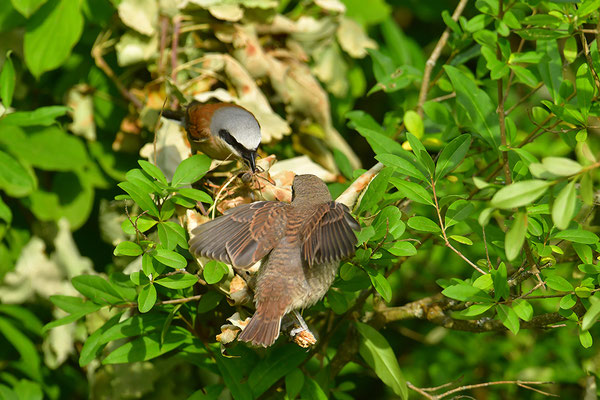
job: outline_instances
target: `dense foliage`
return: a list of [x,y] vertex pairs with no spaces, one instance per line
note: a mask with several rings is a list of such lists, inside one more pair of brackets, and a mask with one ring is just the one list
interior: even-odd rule
[[[127,398],[253,399],[258,398],[448,398],[462,394],[479,398],[596,398],[600,365],[597,349],[600,290],[598,193],[600,136],[600,0],[359,1],[355,0],[4,0],[0,4],[0,339],[0,395],[6,399]],[[240,281],[226,263],[197,261],[187,252],[190,228],[243,201],[289,198],[290,170],[315,172],[328,183],[333,196],[350,205],[362,228],[355,257],[343,263],[325,299],[302,313],[319,341],[305,351],[284,334],[271,349],[255,349],[233,340],[252,308],[240,305]],[[158,120],[162,107],[175,108],[195,98],[200,101],[232,101],[254,112],[263,130],[261,173],[250,177],[236,162],[218,166],[204,155],[192,155],[179,127]]]

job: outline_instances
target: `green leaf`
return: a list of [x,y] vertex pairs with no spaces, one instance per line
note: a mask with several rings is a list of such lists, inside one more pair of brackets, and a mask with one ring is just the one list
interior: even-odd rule
[[445,219],[445,224],[446,228],[448,228],[458,223],[458,222],[466,220],[475,210],[473,203],[469,201],[460,199],[452,202],[447,209],[444,217]]
[[305,381],[300,394],[300,398],[304,399],[319,400],[328,400],[329,398],[327,395],[315,380],[309,377],[306,377]]
[[567,158],[559,157],[546,157],[542,160],[542,164],[547,171],[555,175],[560,176],[569,176],[574,175],[580,172],[583,167],[576,161]]
[[13,216],[11,210],[5,202],[0,198],[0,220],[2,220],[6,222],[6,223],[10,225],[12,221]]
[[419,114],[412,110],[408,110],[404,116],[404,123],[407,130],[409,132],[418,138],[422,138],[424,134],[424,127],[422,118]]
[[88,312],[93,312],[98,309],[97,305],[89,301],[85,301],[79,297],[60,295],[50,296],[50,301],[57,307],[69,313]]
[[134,315],[122,321],[107,329],[102,335],[98,342],[100,344],[105,344],[116,340],[128,338],[140,335],[146,335],[153,332],[158,332],[165,323],[168,315],[151,312],[151,313],[139,314]]
[[29,195],[36,187],[37,183],[32,176],[20,163],[7,153],[0,151],[0,188],[8,195],[12,197],[21,197]]
[[471,122],[472,128],[479,133],[492,149],[496,150],[500,144],[500,132],[498,120],[493,103],[487,93],[477,87],[474,81],[469,78],[460,69],[447,65],[444,68],[452,83],[457,94],[457,103],[464,107]]
[[223,379],[226,386],[230,391],[232,396],[235,400],[253,400],[252,392],[249,389],[247,380],[242,369],[239,365],[239,360],[231,358],[226,358],[219,352],[215,352],[214,357],[216,363],[221,376]]
[[443,149],[437,161],[435,173],[436,179],[441,179],[446,175],[457,167],[462,161],[470,148],[471,140],[471,136],[467,134],[463,134],[454,139],[447,145]]
[[473,241],[468,238],[463,236],[457,235],[451,235],[447,237],[450,239],[452,239],[462,244],[469,245],[469,246],[473,245]]
[[593,338],[591,334],[588,330],[580,330],[579,333],[579,338],[581,345],[585,348],[590,348],[593,344]]
[[288,345],[278,348],[278,350],[270,353],[253,367],[248,378],[248,382],[254,398],[258,398],[264,393],[273,385],[282,378],[295,369],[308,357],[307,353],[297,346],[289,343]]
[[434,204],[432,196],[427,190],[420,185],[409,181],[406,181],[396,177],[391,177],[388,181],[396,187],[401,194],[415,202],[423,204],[431,205],[433,206]]
[[495,194],[491,200],[492,207],[504,209],[508,209],[515,208],[531,204],[545,193],[548,187],[553,183],[541,180],[526,180],[511,184],[502,188]]
[[510,292],[507,280],[507,271],[506,267],[504,263],[500,263],[497,269],[491,270],[495,297],[494,295],[495,300],[502,298],[509,300]]
[[83,367],[87,365],[99,356],[106,342],[102,343],[100,340],[102,336],[107,331],[118,323],[123,313],[118,313],[105,322],[102,326],[91,334],[85,341],[80,353],[79,362],[79,366]]
[[295,368],[289,373],[285,377],[285,384],[287,397],[290,399],[295,399],[298,395],[304,384],[305,378],[302,372],[299,368]]
[[552,209],[552,220],[557,228],[563,230],[569,226],[575,212],[576,204],[576,198],[575,181],[573,180],[562,189],[554,202]]
[[482,290],[467,283],[461,282],[461,283],[446,287],[442,292],[443,295],[450,298],[461,301],[491,302],[492,300],[490,296]]
[[521,252],[522,247],[525,240],[525,236],[527,229],[527,217],[525,213],[520,212],[516,214],[515,218],[511,227],[507,232],[505,238],[505,250],[507,258],[510,261],[514,260]]
[[568,292],[572,292],[574,289],[573,285],[563,277],[556,275],[548,275],[545,280],[546,284],[552,289],[557,291]]
[[192,286],[198,282],[198,278],[194,275],[190,274],[176,274],[155,280],[154,283],[158,284],[165,287],[172,289],[184,289]]
[[378,241],[385,237],[387,232],[388,238],[398,239],[405,232],[405,225],[401,218],[402,214],[398,207],[392,206],[387,206],[378,214],[376,218],[370,226],[361,230],[358,234],[371,228],[372,233],[367,240]]
[[0,75],[0,98],[5,108],[9,108],[11,105],[16,81],[15,74],[14,66],[11,57],[12,50],[8,50],[6,54],[6,58],[1,70]]
[[118,244],[115,249],[113,253],[116,256],[137,256],[141,255],[143,251],[141,247],[137,244],[129,241],[125,241]]
[[440,227],[433,221],[425,217],[419,216],[415,216],[410,218],[407,222],[408,226],[413,229],[421,231],[428,232],[436,233],[441,231]]
[[145,232],[155,226],[159,222],[146,216],[137,217],[135,216],[131,216],[131,220],[128,218],[121,223],[121,227],[124,232],[129,235],[135,235],[137,231],[133,227],[132,222],[136,224],[137,229],[141,232]]
[[[33,126],[50,126],[56,123],[56,118],[64,115],[68,112],[69,108],[65,106],[47,106],[38,108],[32,111],[18,111],[6,115],[1,119],[2,123],[24,127]],[[48,145],[54,145],[53,147],[44,149],[42,145],[42,150],[52,150],[61,148],[61,143],[55,144],[49,141]],[[27,143],[23,148],[27,151],[29,146]],[[63,157],[63,153],[52,153],[52,156],[59,154]],[[35,160],[35,156],[30,157]],[[37,153],[41,153],[39,149]]]
[[187,260],[183,256],[178,253],[174,251],[163,249],[157,249],[154,258],[161,263],[169,267],[176,269],[184,269],[187,265]]
[[204,267],[203,274],[205,281],[209,284],[213,284],[217,283],[227,274],[229,270],[227,266],[223,263],[215,260],[212,260],[206,263]]
[[466,309],[460,312],[459,313],[460,316],[467,317],[473,317],[478,316],[484,313],[494,306],[494,303],[488,303],[486,304],[474,304],[470,306]]
[[559,305],[561,309],[570,309],[576,305],[577,301],[577,300],[576,296],[572,294],[568,294],[568,295],[563,296],[560,301]]
[[531,321],[533,314],[533,308],[530,303],[523,299],[516,299],[512,304],[512,308],[515,312],[519,318],[525,321]]
[[595,324],[598,319],[600,315],[600,303],[599,301],[593,302],[589,308],[584,315],[582,321],[581,330],[588,330]]
[[599,240],[598,236],[592,232],[580,229],[572,229],[568,230],[564,230],[555,234],[552,238],[557,239],[567,240],[575,243],[588,244],[596,244]]
[[180,188],[176,191],[183,196],[191,199],[197,201],[209,204],[213,204],[213,200],[210,195],[202,191],[196,189],[190,188]]
[[587,245],[578,243],[573,243],[572,245],[577,254],[580,258],[583,263],[590,264],[593,262],[593,253],[591,247]]
[[353,168],[350,162],[345,154],[336,148],[333,148],[333,155],[335,163],[338,167],[343,176],[347,179],[352,179],[353,173]]
[[40,369],[41,361],[37,349],[29,338],[16,327],[12,324],[10,320],[0,317],[0,333],[8,343],[10,343],[17,351],[21,357],[21,361],[23,362],[24,372],[35,380],[41,381],[42,378]]
[[159,211],[156,205],[148,193],[138,186],[130,182],[122,182],[117,185],[130,195],[133,200],[144,210],[148,212],[152,216],[158,218],[159,216]]
[[156,289],[153,284],[149,284],[142,287],[138,297],[138,309],[141,313],[145,313],[151,310],[156,302],[157,298],[157,294]]
[[512,333],[516,335],[519,331],[520,325],[519,319],[515,311],[511,308],[503,304],[499,304],[496,308],[499,320],[502,322],[505,327],[509,329]]
[[160,333],[153,333],[139,337],[131,341],[124,344],[113,351],[102,361],[102,364],[108,364],[131,363],[141,361],[146,361],[155,358],[172,350],[180,346],[189,338],[183,329],[173,329],[166,334],[162,345],[160,342]]
[[361,356],[383,382],[391,388],[395,394],[399,396],[404,400],[408,400],[408,391],[405,379],[401,371],[395,354],[384,336],[372,327],[356,321],[356,326],[362,338],[359,347],[359,352]]
[[88,314],[100,310],[104,305],[94,305],[93,309],[89,311],[76,312],[60,319],[52,321],[44,326],[42,330],[44,333],[53,328],[64,325],[69,324],[78,320]]
[[408,132],[407,131],[406,136],[411,148],[416,158],[425,169],[428,173],[428,181],[433,174],[435,170],[435,166],[433,161],[430,155],[419,139],[415,136]]
[[97,304],[115,304],[122,303],[124,300],[118,291],[113,287],[111,283],[99,276],[95,275],[80,275],[75,277],[71,280],[73,287],[82,294]]
[[364,211],[370,211],[374,206],[380,202],[387,188],[388,184],[390,178],[393,173],[393,169],[389,168],[383,168],[373,180],[369,184],[360,202],[358,214]]
[[210,291],[203,295],[198,303],[196,310],[198,314],[205,313],[213,309],[218,306],[223,299],[223,295],[214,291]]
[[44,72],[54,69],[62,65],[67,59],[73,47],[80,38],[83,28],[83,17],[80,11],[80,2],[76,0],[48,0],[27,22],[24,40],[24,48],[25,62],[32,74],[37,78]]
[[158,224],[158,233],[160,241],[164,248],[170,250],[174,250],[178,244],[183,249],[188,249],[188,244],[186,232],[182,226],[172,221],[162,222]]
[[386,278],[378,271],[370,267],[366,267],[366,270],[374,287],[384,300],[384,301],[389,303],[392,299],[392,289],[390,284]]
[[588,63],[582,63],[578,69],[576,75],[577,104],[577,107],[586,115],[592,104],[592,100],[594,92],[594,86],[593,79],[590,73]]
[[[423,173],[419,169],[414,166],[414,162],[409,161],[406,159],[394,154],[378,154],[375,158],[386,166],[391,168],[395,168],[397,172],[422,181],[427,181],[427,179]],[[405,153],[409,154],[408,152]]]
[[48,0],[11,0],[14,7],[17,11],[25,17],[28,18]]
[[143,160],[138,160],[138,163],[143,170],[149,175],[165,185],[168,185],[167,180],[164,174],[160,169],[160,168],[153,164],[147,161]]
[[552,97],[554,104],[558,104],[561,98],[559,91],[562,81],[562,64],[561,57],[558,50],[557,40],[538,40],[536,44],[538,51],[544,53],[543,59],[537,64],[541,77]]
[[194,183],[204,176],[209,169],[212,161],[208,156],[204,155],[196,154],[182,161],[177,168],[172,179],[172,186],[177,187]]

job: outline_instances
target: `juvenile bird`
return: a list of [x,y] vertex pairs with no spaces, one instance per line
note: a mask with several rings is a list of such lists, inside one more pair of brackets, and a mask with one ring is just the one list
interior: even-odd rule
[[225,215],[197,227],[192,232],[189,249],[193,254],[226,262],[239,270],[244,270],[263,258],[262,263],[257,275],[255,294],[256,311],[238,339],[255,345],[267,347],[273,344],[279,335],[282,317],[290,311],[311,306],[323,297],[332,283],[341,259],[351,256],[355,252],[356,237],[353,231],[361,228],[345,205],[333,201],[326,185],[316,175],[296,175],[292,184],[292,203],[265,201],[242,205],[229,210]]
[[244,108],[230,103],[202,104],[194,100],[183,110],[174,111],[170,110],[164,110],[162,115],[168,119],[174,120],[183,125],[186,131],[194,153],[197,149],[214,159],[225,160],[232,154],[242,159],[251,167],[252,171],[256,171],[256,153],[261,141],[261,131],[260,126],[254,115]]

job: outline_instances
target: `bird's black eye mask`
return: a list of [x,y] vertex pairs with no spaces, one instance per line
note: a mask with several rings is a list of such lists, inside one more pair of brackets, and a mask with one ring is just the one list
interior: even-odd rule
[[221,129],[218,133],[222,140],[223,140],[231,146],[242,158],[247,159],[251,158],[256,151],[256,149],[252,150],[247,149],[242,145],[225,129]]

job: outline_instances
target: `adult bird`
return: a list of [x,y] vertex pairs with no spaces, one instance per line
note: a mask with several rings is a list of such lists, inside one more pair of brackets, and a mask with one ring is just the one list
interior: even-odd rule
[[247,269],[259,260],[263,259],[257,275],[254,300],[256,305],[256,311],[238,339],[259,346],[267,347],[273,344],[279,335],[282,317],[289,312],[311,306],[323,297],[333,281],[341,259],[351,256],[355,251],[356,237],[353,231],[361,228],[345,205],[333,201],[327,187],[321,179],[313,175],[296,175],[293,182],[291,203],[268,201],[256,202],[235,207],[222,216],[197,227],[192,232],[190,247],[192,254],[226,262],[239,270]]
[[203,104],[193,100],[184,110],[164,110],[162,115],[166,118],[177,121],[185,127],[194,154],[198,149],[213,159],[226,160],[232,155],[241,158],[251,167],[252,171],[256,171],[256,161],[257,149],[261,142],[261,130],[258,122],[252,113],[240,106],[229,103]]

